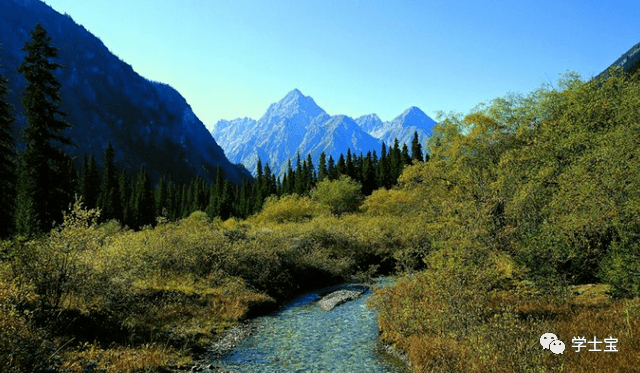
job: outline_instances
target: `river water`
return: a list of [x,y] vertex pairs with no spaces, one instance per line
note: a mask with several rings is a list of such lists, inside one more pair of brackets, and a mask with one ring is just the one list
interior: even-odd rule
[[[211,363],[219,371],[242,372],[365,372],[394,373],[401,372],[402,367],[387,356],[379,352],[377,341],[378,334],[375,310],[366,308],[366,300],[372,293],[368,291],[358,299],[344,303],[329,311],[323,311],[316,302],[320,297],[320,292],[306,294],[294,300],[279,311],[269,315],[256,318],[252,335],[237,346],[235,351]],[[388,280],[378,280],[379,283],[388,283]]]

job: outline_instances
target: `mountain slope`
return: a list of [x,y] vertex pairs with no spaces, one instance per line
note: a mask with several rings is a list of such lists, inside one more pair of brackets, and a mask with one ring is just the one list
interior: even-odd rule
[[613,67],[619,67],[628,72],[633,73],[640,68],[640,42],[631,48],[626,52],[605,70],[599,74],[596,78],[609,76],[609,69]]
[[8,98],[15,108],[16,123],[14,136],[20,137],[25,124],[20,94],[24,89],[27,81],[15,71],[24,58],[21,49],[30,38],[29,34],[38,22],[46,29],[52,40],[52,45],[60,49],[57,62],[65,67],[56,71],[56,77],[61,84],[62,110],[68,114],[65,120],[73,126],[67,133],[77,146],[66,150],[80,160],[86,154],[92,153],[100,163],[108,140],[112,143],[116,154],[116,162],[130,171],[136,171],[143,164],[155,179],[164,174],[169,174],[177,181],[185,181],[198,174],[211,181],[217,166],[221,166],[227,177],[236,182],[248,175],[244,169],[230,163],[224,153],[181,95],[168,85],[150,81],[140,76],[131,67],[111,53],[101,41],[75,22],[68,16],[57,13],[47,5],[37,0],[3,0],[0,4],[0,38],[2,45],[0,56],[1,72],[9,81],[10,94]]

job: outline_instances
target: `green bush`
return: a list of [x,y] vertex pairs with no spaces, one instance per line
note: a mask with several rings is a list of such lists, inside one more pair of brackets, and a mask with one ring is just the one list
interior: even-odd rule
[[304,196],[299,196],[295,195],[285,195],[279,198],[272,196],[266,199],[261,212],[254,216],[253,221],[259,224],[268,223],[276,223],[280,224],[290,222],[301,222],[309,220],[316,216],[323,214],[326,210],[322,205]]
[[357,211],[363,199],[361,191],[361,185],[357,182],[345,175],[341,175],[339,179],[333,180],[326,179],[319,182],[316,187],[311,193],[312,199],[329,208],[332,214],[339,215],[345,213]]

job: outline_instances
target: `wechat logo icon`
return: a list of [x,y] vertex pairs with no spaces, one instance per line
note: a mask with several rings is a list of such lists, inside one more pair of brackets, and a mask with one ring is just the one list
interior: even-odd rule
[[565,344],[561,341],[558,338],[555,334],[551,333],[544,333],[540,338],[540,343],[544,349],[548,349],[555,354],[563,354],[565,348]]

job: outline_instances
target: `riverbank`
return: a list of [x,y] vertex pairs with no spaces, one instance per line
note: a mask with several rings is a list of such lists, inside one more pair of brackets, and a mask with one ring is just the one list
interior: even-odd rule
[[29,240],[3,242],[0,266],[0,363],[18,372],[47,369],[80,372],[90,368],[107,372],[154,371],[192,367],[194,359],[207,352],[226,330],[273,309],[296,294],[330,284],[343,282],[358,274],[365,278],[381,269],[390,267],[392,251],[378,246],[385,243],[384,230],[376,231],[364,226],[356,216],[320,216],[311,220],[294,223],[271,223],[262,219],[259,225],[231,220],[223,222],[209,220],[205,213],[194,213],[189,218],[136,232],[122,228],[115,221],[96,226],[93,212],[78,207],[68,216],[69,222],[47,235]]

